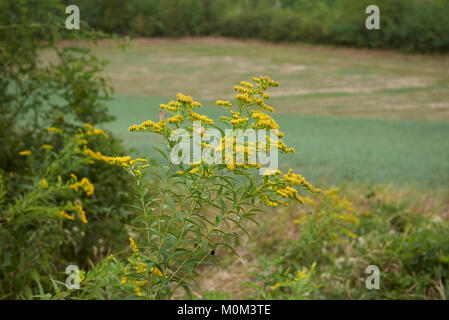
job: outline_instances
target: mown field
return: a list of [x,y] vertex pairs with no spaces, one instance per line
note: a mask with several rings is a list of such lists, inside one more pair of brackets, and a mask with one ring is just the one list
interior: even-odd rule
[[294,166],[315,183],[338,185],[348,182],[363,184],[389,184],[418,188],[425,187],[448,190],[449,181],[449,59],[445,57],[427,57],[375,51],[303,46],[279,46],[254,42],[242,42],[218,39],[180,40],[135,40],[125,52],[111,46],[101,46],[95,49],[100,56],[111,60],[106,72],[115,88],[115,98],[109,104],[110,110],[118,119],[107,127],[125,139],[126,144],[136,149],[143,157],[152,154],[151,144],[147,135],[137,136],[126,131],[129,125],[150,119],[157,120],[159,104],[167,102],[179,92],[191,95],[205,105],[208,115],[214,117],[218,112],[214,104],[215,99],[231,99],[234,93],[231,87],[242,79],[249,79],[254,75],[266,74],[282,83],[279,89],[272,90],[272,103],[276,108],[275,118],[287,134],[286,142],[297,149],[294,159],[284,165]]

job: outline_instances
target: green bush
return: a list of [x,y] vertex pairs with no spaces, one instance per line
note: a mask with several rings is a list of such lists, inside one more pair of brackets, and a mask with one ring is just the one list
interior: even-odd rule
[[[49,276],[55,278],[60,277],[67,264],[74,263],[84,268],[91,261],[102,258],[128,238],[123,223],[132,217],[122,205],[130,199],[126,186],[129,179],[116,168],[104,164],[90,163],[78,153],[82,148],[76,140],[63,138],[58,132],[63,132],[66,137],[75,137],[86,130],[85,123],[100,124],[113,119],[107,112],[105,104],[112,91],[105,78],[99,75],[106,63],[93,55],[89,49],[70,46],[59,46],[61,37],[94,39],[100,35],[86,29],[80,33],[72,33],[64,28],[64,7],[57,1],[10,1],[0,0],[0,123],[0,173],[2,177],[0,216],[0,297],[15,298],[28,298],[52,289]],[[95,149],[112,155],[124,153],[124,149],[118,139],[109,134],[109,139],[88,135],[85,139]],[[63,210],[69,203],[82,205],[88,216],[88,224],[62,222],[58,212]],[[70,174],[87,179],[94,184],[96,192],[91,196],[66,190],[71,178]],[[52,62],[46,65],[39,59],[42,49],[53,56]]]
[[[449,269],[449,246],[447,240],[449,233],[449,223],[437,216],[427,215],[413,209],[412,203],[404,202],[385,201],[382,196],[371,195],[362,201],[366,203],[366,208],[362,211],[356,206],[351,211],[343,210],[339,204],[344,198],[324,192],[324,196],[314,199],[310,206],[292,213],[296,218],[298,238],[273,243],[269,241],[259,250],[263,252],[278,252],[278,254],[268,254],[266,258],[261,260],[255,272],[251,273],[254,279],[251,286],[256,287],[255,298],[268,299],[278,298],[289,299],[293,297],[303,299],[304,295],[298,296],[288,285],[298,271],[307,269],[311,264],[316,264],[315,270],[308,278],[303,287],[308,298],[321,299],[445,299],[449,293],[448,273]],[[369,290],[365,288],[366,268],[370,265],[377,265],[380,270],[380,290]],[[346,199],[347,208],[352,208]]]
[[239,38],[254,38],[272,41],[304,42],[375,48],[389,48],[412,52],[449,52],[449,0],[379,0],[375,3],[381,10],[381,30],[366,30],[365,21],[368,15],[364,12],[367,6],[373,4],[370,0],[355,1],[351,0],[332,1],[326,0],[285,0],[281,1],[225,0],[128,0],[121,1],[88,0],[69,1],[79,5],[83,18],[92,26],[105,31],[138,36],[163,36],[167,37],[217,35]]

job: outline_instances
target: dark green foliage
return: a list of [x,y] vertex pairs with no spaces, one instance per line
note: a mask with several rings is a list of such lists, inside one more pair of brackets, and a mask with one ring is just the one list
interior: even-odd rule
[[[59,1],[18,1],[0,0],[0,177],[1,182],[0,203],[0,297],[15,298],[30,298],[51,288],[50,278],[64,278],[65,267],[71,262],[85,268],[89,262],[102,258],[126,238],[124,224],[129,218],[123,204],[128,202],[127,179],[119,169],[106,164],[90,163],[80,158],[80,148],[72,140],[47,131],[48,126],[61,129],[67,137],[74,137],[86,123],[94,125],[113,120],[105,105],[112,91],[105,78],[99,75],[106,63],[91,54],[90,49],[57,45],[61,37],[93,39],[99,35],[86,29],[81,33],[74,33],[64,28],[65,8]],[[88,215],[88,225],[76,221],[62,221],[58,214],[63,204],[69,201],[82,203]],[[89,138],[89,147],[109,155],[123,155],[125,151],[118,139],[110,135],[109,139],[94,137]],[[80,193],[68,193],[63,187],[70,178],[70,173],[87,178],[95,185],[95,193],[90,197]],[[49,50],[54,57],[49,65],[39,60],[40,50]],[[30,149],[33,157],[21,157],[18,152]],[[39,188],[41,179],[47,179],[50,188]],[[41,148],[45,143],[54,147],[51,151]]]
[[[125,0],[121,1],[91,0],[78,0],[73,2],[79,5],[83,19],[93,26],[108,31],[137,36],[167,36],[171,37],[205,35],[219,35],[240,38],[255,38],[272,41],[298,41],[360,47],[381,48],[390,48],[413,52],[449,52],[449,0],[379,0],[374,3],[368,0],[342,0],[338,1],[320,0],[256,0]],[[375,3],[381,10],[381,30],[366,30],[365,20],[368,16],[365,12],[366,7]]]

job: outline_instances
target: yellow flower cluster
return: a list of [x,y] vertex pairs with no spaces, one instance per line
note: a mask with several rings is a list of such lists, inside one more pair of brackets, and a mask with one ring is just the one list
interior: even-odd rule
[[[305,199],[299,196],[299,192],[295,187],[303,188],[310,192],[315,193],[321,192],[321,190],[315,188],[300,175],[293,173],[293,170],[291,170],[286,174],[281,177],[283,178],[278,177],[281,173],[277,170],[268,170],[264,176],[265,186],[264,190],[270,194],[263,194],[262,197],[263,202],[268,206],[276,208],[280,205],[288,206],[287,202],[275,198],[276,195],[286,199],[289,199],[299,201],[300,203],[304,203]],[[272,194],[273,190],[276,194]]]
[[[124,167],[128,167],[136,163],[143,163],[147,162],[147,159],[133,159],[129,156],[126,156],[112,157],[104,155],[99,152],[95,152],[87,147],[84,147],[84,153],[94,159],[98,160],[103,161],[111,165],[118,165]],[[148,167],[148,165],[144,165],[139,168],[142,169]]]
[[167,125],[166,121],[163,119],[156,123],[152,120],[148,120],[144,122],[139,125],[134,125],[130,126],[128,130],[132,132],[151,132],[160,133]]
[[255,97],[254,99],[253,97],[253,101],[256,105],[269,112],[273,112],[276,110],[273,107],[266,105],[263,99]]
[[138,252],[139,254],[139,251],[135,242],[133,238],[131,237],[129,237],[130,245],[132,249],[133,253],[137,254]]
[[277,87],[279,86],[279,82],[271,79],[267,76],[262,76],[260,77],[254,77],[251,79],[255,82],[259,83],[264,87],[262,88],[273,87]]
[[178,93],[177,96],[177,100],[182,103],[189,104],[193,103],[193,100],[191,96],[187,96],[181,93]]
[[252,85],[248,83],[251,87],[247,86],[246,87],[242,86],[234,86],[234,90],[240,92],[242,94],[248,95],[252,95],[254,92],[254,90],[252,89]]
[[166,110],[172,112],[177,112],[182,106],[182,104],[180,102],[170,101],[167,105],[163,104],[160,105],[160,108],[164,110]]
[[86,217],[86,213],[82,205],[83,204],[77,203],[74,205],[76,206],[78,211],[80,214],[80,218],[83,223],[87,224],[88,222],[87,218]]
[[279,150],[285,153],[295,153],[295,149],[293,148],[288,148],[282,140],[278,140],[278,146],[277,146]]
[[281,173],[281,171],[279,170],[272,170],[268,169],[270,170],[266,170],[263,175],[266,176],[276,175],[280,175]]
[[274,208],[279,207],[277,206],[282,205],[287,206],[288,204],[287,202],[276,199],[272,199],[267,196],[263,196],[262,199],[266,206],[268,206]]
[[237,94],[235,97],[236,99],[246,103],[251,103],[254,101],[247,95],[249,94]]
[[232,170],[239,169],[259,169],[263,166],[259,163],[249,164],[241,164],[233,163],[231,164],[227,164],[227,168],[232,171]]
[[183,122],[184,121],[184,117],[180,115],[176,115],[172,117],[167,119],[167,122],[170,123],[175,123],[179,124]]
[[53,146],[52,146],[48,144],[43,144],[42,147],[42,149],[53,149]]
[[185,105],[187,108],[191,108],[200,107],[201,105],[201,103],[194,101],[191,96],[185,95],[181,93],[178,93],[177,95],[177,99],[180,103]]
[[240,86],[246,87],[252,89],[254,87],[253,84],[250,83],[246,81],[241,81],[240,84]]
[[97,136],[101,135],[106,138],[110,138],[109,137],[102,129],[97,129],[92,126],[92,125],[85,123],[84,124],[84,125],[87,130],[88,131],[86,131],[89,136]]
[[300,203],[304,203],[304,201],[299,195],[297,189],[294,188],[289,186],[287,186],[282,189],[277,190],[277,193],[284,197],[284,198],[288,198],[290,199],[299,201]]
[[59,214],[65,218],[69,220],[75,220],[75,217],[72,216],[68,214],[63,210],[59,211]]
[[228,101],[218,100],[216,101],[216,105],[221,106],[228,108],[229,108],[233,105]]
[[239,125],[243,123],[246,123],[250,120],[248,119],[250,118],[246,117],[241,118],[240,116],[240,112],[236,112],[232,111],[233,117],[230,121],[231,124],[235,125]]
[[62,130],[58,128],[53,127],[49,127],[47,130],[50,132],[62,133]]
[[256,121],[256,122],[255,126],[260,129],[279,129],[279,126],[272,117],[258,110],[252,110],[252,115],[251,115]]
[[303,186],[309,191],[313,193],[320,193],[321,189],[314,188],[309,182],[307,182],[303,176],[299,174],[295,174],[291,168],[288,173],[283,176],[284,183],[285,182],[291,186]]
[[[130,246],[133,252],[134,257],[138,256],[137,257],[137,261],[130,259],[129,260],[131,264],[131,268],[138,274],[142,274],[146,273],[148,268],[148,264],[141,262],[141,258],[139,255],[140,253],[134,240],[131,236],[130,238],[129,236]],[[146,280],[141,281],[135,280],[133,282],[135,294],[142,297],[141,287],[142,287],[149,282]],[[148,271],[156,276],[168,278],[167,276],[164,276],[162,272],[156,267],[153,267]],[[122,279],[120,283],[122,285],[128,284],[128,277],[126,274]]]
[[77,192],[78,192],[79,188],[83,188],[83,189],[87,196],[90,196],[94,194],[94,189],[95,191],[94,185],[85,177],[81,179],[78,183],[76,175],[72,174],[71,175],[74,180],[74,183],[71,185],[69,187]]
[[19,152],[20,157],[21,156],[25,156],[30,155],[33,153],[29,150],[26,150]]
[[200,173],[200,171],[199,167],[196,167],[192,169],[188,172],[191,174],[196,174]]
[[214,124],[214,121],[206,116],[202,115],[200,115],[194,112],[190,109],[188,110],[190,118],[193,121],[200,121],[200,122],[212,125]]

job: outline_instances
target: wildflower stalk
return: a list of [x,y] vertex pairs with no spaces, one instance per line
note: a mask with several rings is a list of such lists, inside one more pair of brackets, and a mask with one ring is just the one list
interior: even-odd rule
[[[174,166],[166,154],[162,152],[166,162],[164,176],[153,173],[160,181],[159,191],[160,199],[154,200],[155,208],[150,208],[159,215],[150,214],[146,200],[147,192],[143,189],[141,171],[132,165],[129,170],[137,181],[137,186],[140,191],[139,202],[145,222],[146,240],[148,248],[148,264],[141,260],[141,254],[135,251],[128,267],[137,271],[134,290],[138,297],[142,295],[140,288],[146,283],[146,295],[147,299],[170,298],[176,288],[181,286],[189,293],[187,279],[192,278],[197,268],[206,261],[212,250],[220,246],[226,246],[235,252],[228,238],[239,237],[238,229],[250,236],[241,221],[248,220],[256,221],[252,217],[260,204],[275,207],[288,204],[287,199],[303,202],[299,195],[300,190],[318,192],[301,176],[290,171],[282,177],[280,170],[270,170],[259,179],[254,178],[250,170],[262,168],[260,164],[246,163],[242,164],[228,163],[206,164],[204,160],[178,167],[182,170],[173,177],[172,170]],[[227,128],[244,131],[251,129],[274,130],[275,137],[281,138],[285,135],[278,130],[279,126],[266,112],[274,112],[273,108],[264,103],[270,96],[264,92],[269,87],[275,87],[279,84],[267,77],[253,78],[254,85],[244,81],[234,88],[237,92],[237,108],[233,111],[231,102],[218,100],[216,105],[221,105],[231,113],[231,117],[221,116],[220,120]],[[137,125],[132,125],[128,130],[136,132],[153,132],[166,139],[170,153],[176,145],[171,136],[172,130],[185,129],[191,137],[197,132],[195,120],[201,122],[200,135],[207,135],[206,130],[216,128],[213,120],[192,110],[201,106],[190,97],[179,93],[176,100],[161,106],[160,121],[156,122],[149,120]],[[243,150],[245,160],[249,161],[249,154],[275,146],[283,153],[295,152],[293,148],[289,148],[279,139],[274,141],[272,137],[265,143],[257,143],[246,146],[239,146],[239,150]],[[130,157],[113,158],[89,151],[92,156],[112,164],[119,163],[126,167],[133,163]],[[213,220],[207,217],[207,208],[214,208],[220,211]],[[221,151],[230,140],[226,136],[221,141]],[[201,151],[207,150],[211,145],[204,142],[201,146]],[[177,189],[176,183],[184,184],[184,189]],[[200,208],[202,212],[205,207],[204,215],[197,214]],[[238,149],[233,138],[234,152]],[[149,273],[141,271],[144,266]],[[166,119],[166,112],[172,116]],[[169,181],[174,181],[174,185],[169,185]],[[157,232],[157,237],[152,237]]]

